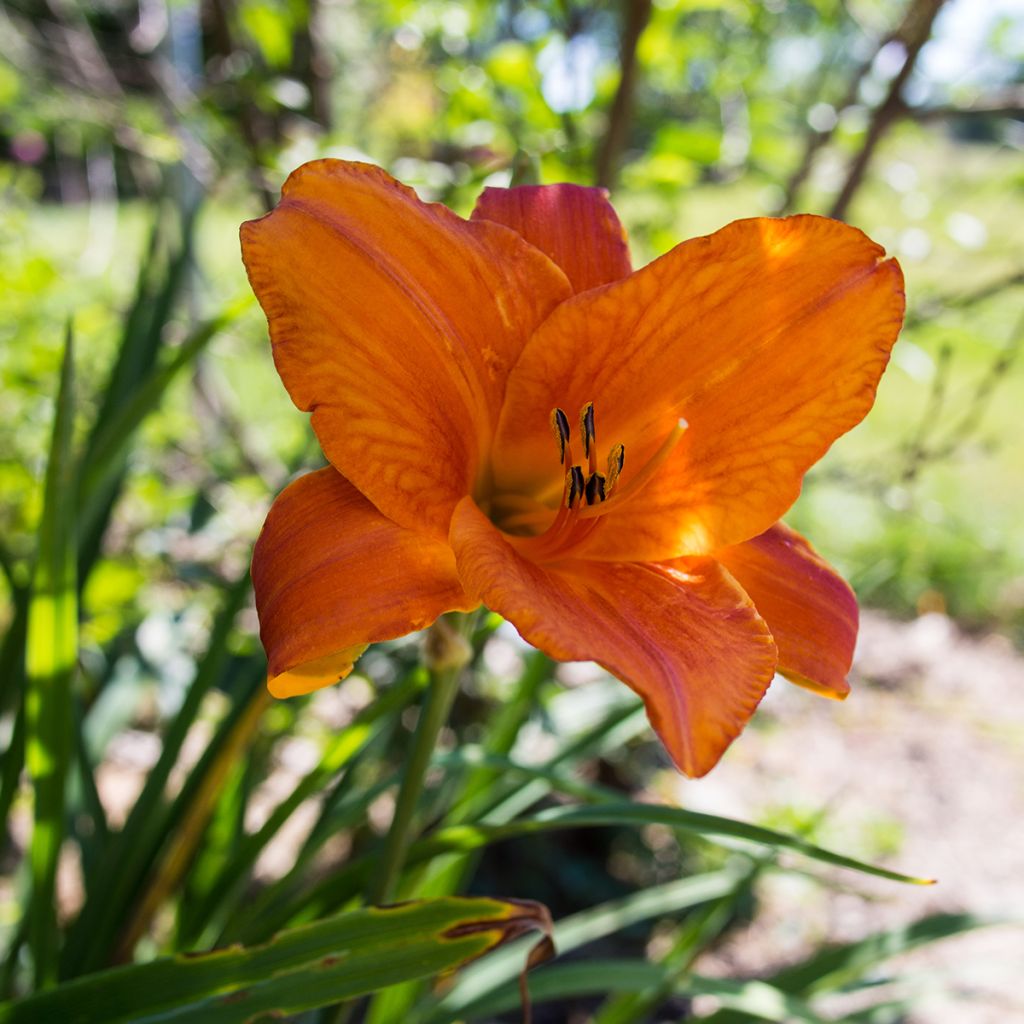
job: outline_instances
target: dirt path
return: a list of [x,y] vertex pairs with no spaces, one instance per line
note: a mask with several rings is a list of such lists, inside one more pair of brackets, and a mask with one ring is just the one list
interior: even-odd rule
[[[903,925],[939,909],[1024,919],[1024,659],[1003,637],[968,638],[946,617],[931,614],[904,624],[868,612],[863,619],[853,695],[843,704],[813,698],[790,686],[775,685],[754,725],[710,777],[697,783],[682,782],[683,805],[764,821],[765,814],[788,828],[825,807],[826,815],[815,836],[823,844],[916,874],[936,877],[940,884],[927,888],[868,882],[847,873],[837,875],[850,890],[828,892],[813,883],[781,876],[765,887],[764,906],[754,926],[700,966],[711,973],[756,976],[804,954],[817,942],[851,940],[882,928]],[[985,930],[945,942],[899,961],[900,972],[913,976],[917,998],[912,1024],[1005,1024],[1024,1019],[1024,924]],[[835,1007],[853,1010],[856,1001]]]

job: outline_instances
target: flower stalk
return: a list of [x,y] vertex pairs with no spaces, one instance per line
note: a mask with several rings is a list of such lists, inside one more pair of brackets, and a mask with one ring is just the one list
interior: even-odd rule
[[453,614],[437,620],[428,632],[424,649],[424,660],[431,676],[404,768],[401,785],[384,849],[380,871],[374,876],[366,899],[371,906],[385,904],[393,899],[409,845],[414,837],[415,811],[424,787],[426,773],[441,729],[446,721],[457,691],[462,670],[472,658],[472,647],[468,639],[475,616]]

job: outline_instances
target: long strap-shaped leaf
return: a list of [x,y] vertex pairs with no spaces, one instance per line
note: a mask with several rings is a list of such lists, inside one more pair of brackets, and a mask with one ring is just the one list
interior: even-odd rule
[[[484,822],[442,828],[411,845],[407,859],[407,866],[423,864],[445,854],[470,852],[501,841],[539,833],[587,827],[621,827],[661,824],[716,841],[724,839],[776,849],[790,850],[812,859],[891,880],[910,884],[929,885],[934,880],[906,875],[818,847],[799,837],[729,818],[655,804],[620,802],[606,802],[585,806],[563,806],[546,809],[533,816],[499,824]],[[283,924],[301,907],[301,912],[312,918],[328,913],[356,895],[375,867],[374,855],[368,854],[350,863],[302,895],[301,899],[284,920],[277,918],[274,924]]]
[[[639,961],[604,959],[554,965],[537,974],[530,982],[531,997],[538,1002],[576,997],[642,991],[661,982],[671,968]],[[740,1010],[760,1021],[772,1021],[781,1024],[826,1024],[826,1020],[800,999],[761,981],[738,981],[691,974],[673,984],[673,992],[682,995],[711,995],[723,1006]],[[488,998],[480,1000],[462,1019],[469,1021],[486,1021],[515,1006],[518,996],[514,988],[507,985],[499,988]]]
[[[553,937],[560,956],[645,920],[675,914],[698,905],[727,896],[745,881],[750,869],[734,867],[672,881],[581,911],[555,923]],[[486,1002],[488,996],[519,974],[519,966],[513,959],[518,952],[520,962],[523,951],[512,945],[493,956],[469,968],[435,1006],[422,1005],[406,1019],[434,1024],[456,1018],[471,1017],[476,1001]]]
[[54,905],[54,890],[58,856],[64,833],[65,787],[72,746],[71,680],[78,658],[78,640],[75,525],[74,518],[75,467],[71,450],[74,396],[73,345],[69,326],[65,348],[46,476],[36,565],[29,605],[26,650],[26,761],[36,794],[30,855],[32,882],[29,935],[37,986],[49,985],[56,977],[57,930]]
[[446,852],[471,850],[497,841],[543,832],[580,827],[662,824],[715,839],[729,839],[797,852],[816,860],[895,881],[921,885],[931,885],[935,880],[906,875],[818,847],[796,836],[728,818],[660,805],[627,802],[580,807],[554,807],[530,817],[501,825],[479,824],[444,828],[415,844],[410,852],[409,863],[417,863]]
[[241,1024],[263,1014],[292,1014],[350,999],[396,984],[450,971],[527,932],[538,931],[543,937],[530,958],[531,965],[550,955],[550,918],[545,907],[534,902],[480,898],[421,901],[392,907],[361,909],[282,933],[266,944],[250,948],[232,948],[207,954],[167,958],[83,977],[21,1002],[0,1006],[0,1024],[38,1024],[41,1020],[73,1024],[151,1024],[173,1020],[177,1024]]

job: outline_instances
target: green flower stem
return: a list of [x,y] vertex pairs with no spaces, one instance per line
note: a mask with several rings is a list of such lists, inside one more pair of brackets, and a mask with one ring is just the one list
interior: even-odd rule
[[[466,637],[472,626],[474,615],[448,617],[438,620],[428,634],[425,657],[431,676],[404,768],[402,781],[393,817],[386,841],[380,869],[372,881],[368,894],[368,903],[372,905],[384,904],[393,899],[409,845],[414,839],[414,821],[416,808],[423,790],[427,768],[434,751],[438,735],[447,718],[457,690],[461,672],[470,659],[472,652]],[[454,626],[449,619],[457,619]]]

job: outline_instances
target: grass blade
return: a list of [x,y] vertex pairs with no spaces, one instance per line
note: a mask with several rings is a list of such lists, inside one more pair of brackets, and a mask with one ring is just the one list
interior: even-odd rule
[[666,972],[662,983],[639,992],[617,994],[608,999],[594,1016],[593,1024],[627,1024],[647,1018],[670,996],[676,985],[688,975],[699,955],[718,938],[735,918],[742,903],[749,898],[754,883],[761,871],[774,855],[769,854],[749,863],[745,871],[741,873],[731,891],[719,898],[701,906],[683,922],[668,948],[654,959]]
[[73,337],[68,327],[46,475],[36,563],[27,622],[25,718],[26,730],[25,760],[36,793],[30,855],[33,888],[30,909],[29,944],[32,952],[36,987],[43,987],[55,981],[58,937],[55,906],[55,883],[58,857],[64,836],[65,790],[73,743],[71,693],[71,680],[78,658],[78,641],[75,525],[74,518],[75,472],[72,456],[74,397]]

